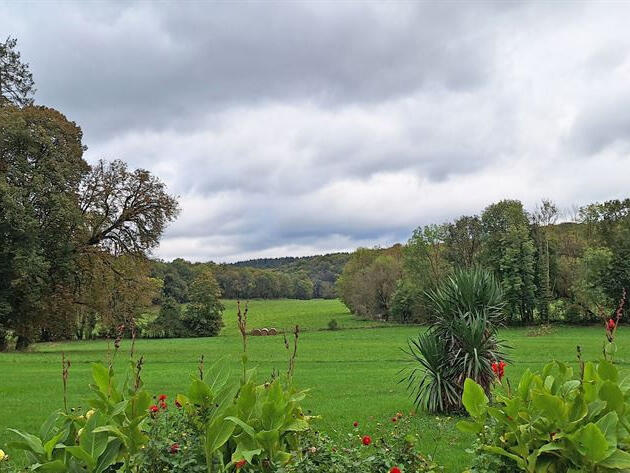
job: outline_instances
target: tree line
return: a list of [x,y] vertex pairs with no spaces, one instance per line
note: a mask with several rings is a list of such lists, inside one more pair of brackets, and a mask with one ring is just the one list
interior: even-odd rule
[[428,314],[425,294],[451,275],[456,268],[484,267],[492,271],[500,283],[506,302],[506,323],[513,325],[560,321],[570,323],[592,323],[615,309],[618,301],[630,284],[630,199],[594,203],[572,210],[571,215],[562,215],[557,205],[544,198],[536,208],[528,212],[519,200],[504,200],[487,206],[480,215],[462,216],[451,222],[418,227],[405,245],[399,245],[386,249],[358,249],[351,257],[337,283],[339,295],[348,308],[359,316],[392,320],[405,323],[426,321]]
[[[188,295],[190,286],[193,282],[196,274],[203,268],[209,268],[215,276],[223,297],[229,299],[268,299],[285,298],[300,299],[323,298],[337,298],[335,283],[350,255],[346,253],[329,254],[304,257],[270,258],[251,260],[229,264],[203,263],[194,263],[178,258],[170,262],[153,261],[151,275],[155,278],[163,281],[162,294],[163,299],[171,298],[180,303],[187,303],[189,299]],[[154,302],[160,303],[160,299]]]

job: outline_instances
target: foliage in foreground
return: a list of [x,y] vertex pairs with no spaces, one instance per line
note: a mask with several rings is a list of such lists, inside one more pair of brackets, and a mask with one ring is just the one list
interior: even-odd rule
[[618,370],[610,361],[602,360],[597,364],[589,363],[581,364],[581,372],[575,377],[571,368],[560,362],[549,363],[539,375],[526,370],[516,389],[512,391],[507,384],[505,392],[496,396],[495,402],[491,404],[483,388],[472,380],[466,380],[462,402],[473,421],[461,421],[458,425],[461,430],[477,433],[479,437],[478,456],[472,471],[512,472],[516,470],[531,473],[561,473],[630,471],[630,425],[628,418],[630,411],[630,385],[626,380],[620,381]]
[[429,329],[414,339],[409,340],[407,352],[413,364],[404,380],[415,397],[415,403],[418,408],[432,412],[449,412],[461,409],[461,396],[466,378],[472,378],[483,387],[484,391],[489,393],[494,377],[493,364],[504,357],[503,347],[497,336],[497,329],[502,317],[503,302],[501,289],[491,274],[480,267],[457,271],[440,286],[427,294],[431,309],[431,319]]
[[[329,442],[326,438],[315,444],[309,436],[312,417],[304,414],[300,404],[308,392],[295,389],[292,383],[298,346],[299,328],[295,326],[292,345],[285,335],[283,340],[289,356],[287,373],[281,376],[276,370],[263,384],[255,382],[255,369],[247,369],[247,307],[243,312],[238,304],[238,327],[242,337],[243,348],[241,382],[233,382],[223,369],[221,360],[209,371],[204,369],[203,357],[186,393],[177,395],[173,403],[165,395],[153,396],[144,389],[141,377],[143,357],[134,362],[133,341],[131,347],[131,359],[127,375],[121,380],[114,377],[113,361],[120,347],[122,331],[114,343],[115,350],[107,366],[99,363],[92,366],[92,397],[88,402],[91,409],[84,414],[82,409],[68,409],[66,395],[63,410],[52,414],[36,435],[10,429],[18,439],[9,446],[25,451],[28,462],[25,471],[54,472],[124,473],[185,472],[230,473],[235,471],[281,473],[309,471],[328,471],[314,455],[318,451],[322,453]],[[414,436],[393,435],[387,441],[380,439],[368,456],[364,454],[372,440],[365,435],[356,446],[359,450],[345,453],[344,458],[357,468],[346,470],[376,473],[426,472],[437,471],[437,466],[416,451]],[[64,394],[67,387],[69,362],[63,357]],[[0,471],[16,471],[3,456],[0,460]],[[329,453],[344,451],[333,446]],[[395,416],[392,422],[397,423],[401,417]]]

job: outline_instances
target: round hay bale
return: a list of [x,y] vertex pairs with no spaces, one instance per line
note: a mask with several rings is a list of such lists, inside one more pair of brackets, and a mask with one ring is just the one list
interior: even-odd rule
[[270,328],[269,330],[269,334],[270,336],[274,336],[278,334],[278,332],[276,328]]
[[251,333],[251,335],[256,336],[261,336],[262,334],[260,329],[254,329]]
[[262,328],[260,331],[262,336],[266,336],[269,335],[269,332],[267,328]]

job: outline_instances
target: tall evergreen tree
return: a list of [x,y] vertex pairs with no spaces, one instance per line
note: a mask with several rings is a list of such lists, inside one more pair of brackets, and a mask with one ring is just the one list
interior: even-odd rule
[[36,91],[32,75],[29,69],[29,65],[21,61],[21,54],[16,50],[17,40],[14,38],[8,37],[4,42],[0,42],[0,107],[4,104],[13,104],[19,106],[23,106],[32,105],[33,101],[32,97]]
[[532,322],[536,291],[535,282],[535,247],[530,234],[528,217],[520,201],[514,200],[504,200],[486,207],[482,215],[483,241],[482,255],[484,263],[493,269],[504,289],[509,318],[513,322],[519,321],[525,323]]

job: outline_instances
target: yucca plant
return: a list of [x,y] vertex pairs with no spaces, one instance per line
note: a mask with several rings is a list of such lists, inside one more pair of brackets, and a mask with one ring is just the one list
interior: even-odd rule
[[491,273],[481,268],[457,270],[435,289],[426,293],[429,308],[430,324],[427,331],[408,341],[408,348],[404,350],[410,358],[412,365],[406,369],[404,378],[418,408],[434,412],[450,412],[460,410],[464,382],[467,377],[473,379],[489,393],[494,376],[491,364],[505,358],[506,347],[498,337],[497,330],[503,319],[503,298],[500,286]]
[[453,377],[448,368],[447,358],[448,360],[447,346],[442,339],[436,337],[430,332],[420,333],[417,338],[408,340],[408,347],[405,351],[413,361],[413,365],[409,367],[404,379],[407,383],[407,387],[414,397],[414,403],[418,408],[432,412],[442,412],[452,410],[460,405],[458,388],[453,382]]

